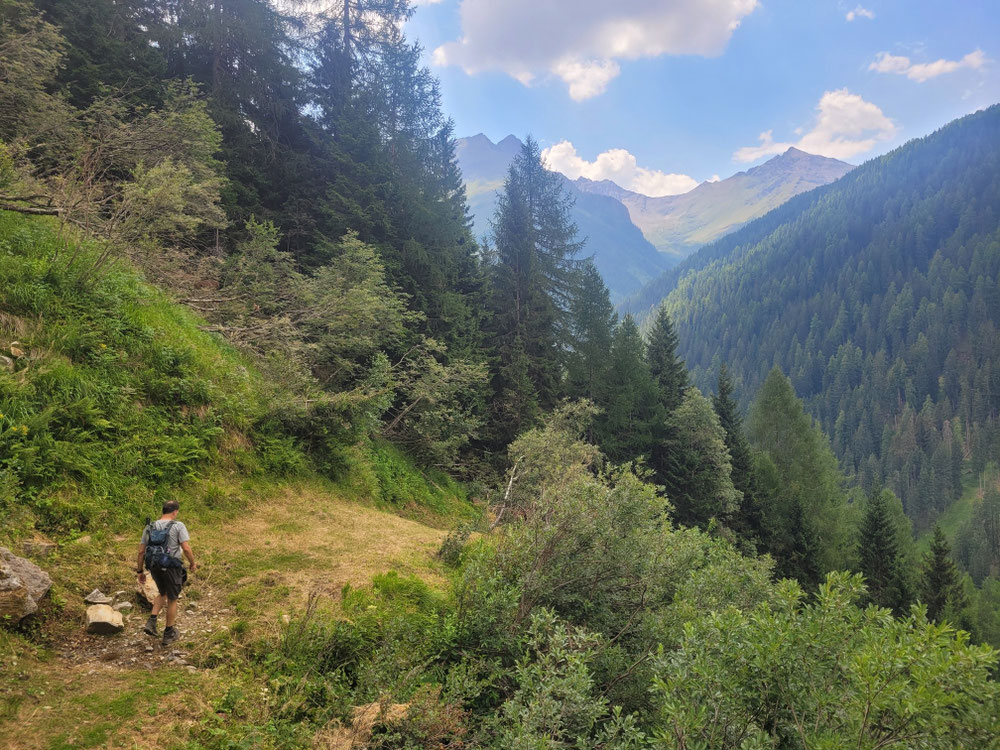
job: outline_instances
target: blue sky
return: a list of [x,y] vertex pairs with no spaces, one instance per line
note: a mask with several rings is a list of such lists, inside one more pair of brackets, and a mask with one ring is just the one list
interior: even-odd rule
[[441,81],[444,109],[455,120],[457,136],[482,132],[495,141],[508,134],[533,135],[548,152],[549,164],[572,176],[608,177],[648,195],[685,191],[700,181],[746,169],[791,145],[858,163],[1000,99],[1000,1],[984,0],[930,3],[917,0],[865,0],[861,3],[816,0],[527,0],[421,0],[406,33],[424,46],[428,64]]

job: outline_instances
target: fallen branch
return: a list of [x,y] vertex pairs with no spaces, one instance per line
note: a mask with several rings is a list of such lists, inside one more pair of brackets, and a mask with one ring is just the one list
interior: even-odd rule
[[35,215],[41,215],[58,216],[65,212],[62,208],[50,207],[22,206],[20,205],[0,202],[0,210],[4,210],[16,212],[24,214]]

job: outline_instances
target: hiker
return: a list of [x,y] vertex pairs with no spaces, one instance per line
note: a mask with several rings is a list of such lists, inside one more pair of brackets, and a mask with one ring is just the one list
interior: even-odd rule
[[177,520],[179,505],[178,501],[169,500],[162,505],[162,517],[154,522],[147,522],[138,550],[137,563],[137,575],[140,584],[145,584],[144,567],[148,569],[160,592],[153,602],[151,615],[143,628],[144,633],[157,637],[157,616],[166,605],[165,626],[161,642],[166,645],[178,637],[174,626],[177,612],[177,601],[183,585],[188,576],[183,566],[183,557],[187,558],[192,573],[196,570],[196,564],[189,541],[190,537],[185,524]]

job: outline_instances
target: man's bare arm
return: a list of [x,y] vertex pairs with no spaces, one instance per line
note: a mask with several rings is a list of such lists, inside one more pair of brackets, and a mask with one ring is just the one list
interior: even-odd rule
[[139,576],[143,576],[144,562],[145,553],[146,545],[141,543],[140,544],[138,550],[136,565],[136,571]]
[[189,542],[182,542],[181,545],[182,550],[189,563],[191,571],[193,571],[197,568],[191,547]]

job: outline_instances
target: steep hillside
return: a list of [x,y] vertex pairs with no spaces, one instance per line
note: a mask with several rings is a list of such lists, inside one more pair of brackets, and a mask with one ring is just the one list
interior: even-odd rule
[[716,182],[705,182],[687,193],[673,196],[649,197],[626,190],[609,181],[593,182],[582,177],[574,182],[581,191],[614,197],[627,207],[632,220],[659,251],[675,258],[685,258],[699,247],[720,237],[775,208],[794,196],[839,179],[854,167],[839,160],[809,154],[793,147],[761,165]]
[[[312,473],[312,464],[330,467],[295,434],[294,403],[304,398],[265,378],[250,359],[204,329],[204,321],[124,264],[103,275],[92,270],[98,248],[64,249],[54,223],[0,210],[0,442],[0,546],[36,532],[59,537],[137,523],[169,495],[183,496],[190,481],[214,474],[276,479]],[[399,508],[421,508],[433,514],[461,510],[450,501],[462,493],[440,472],[421,472],[399,450],[380,442],[347,440],[341,444],[339,481],[349,481],[360,498]],[[324,451],[339,441],[330,425]]]
[[1000,414],[1000,294],[996,293],[1000,282],[1000,106],[993,106],[861,166],[836,183],[795,198],[777,210],[704,249],[630,305],[645,310],[663,291],[681,336],[683,353],[701,385],[711,381],[720,362],[727,363],[740,380],[744,396],[755,390],[775,363],[782,367],[830,436],[843,465],[868,483],[878,475],[900,493],[909,515],[924,526],[962,493],[963,457],[970,457],[977,473],[997,448],[997,419]]
[[[570,180],[565,180],[565,187],[575,200],[572,217],[578,228],[579,237],[587,240],[582,254],[594,256],[594,261],[615,300],[628,296],[669,268],[674,262],[657,252],[631,220],[625,207],[613,197],[579,191]],[[509,163],[521,148],[521,141],[510,135],[494,145],[485,135],[457,140],[456,153],[465,183],[476,236],[488,235],[495,208],[497,194],[502,188]]]

